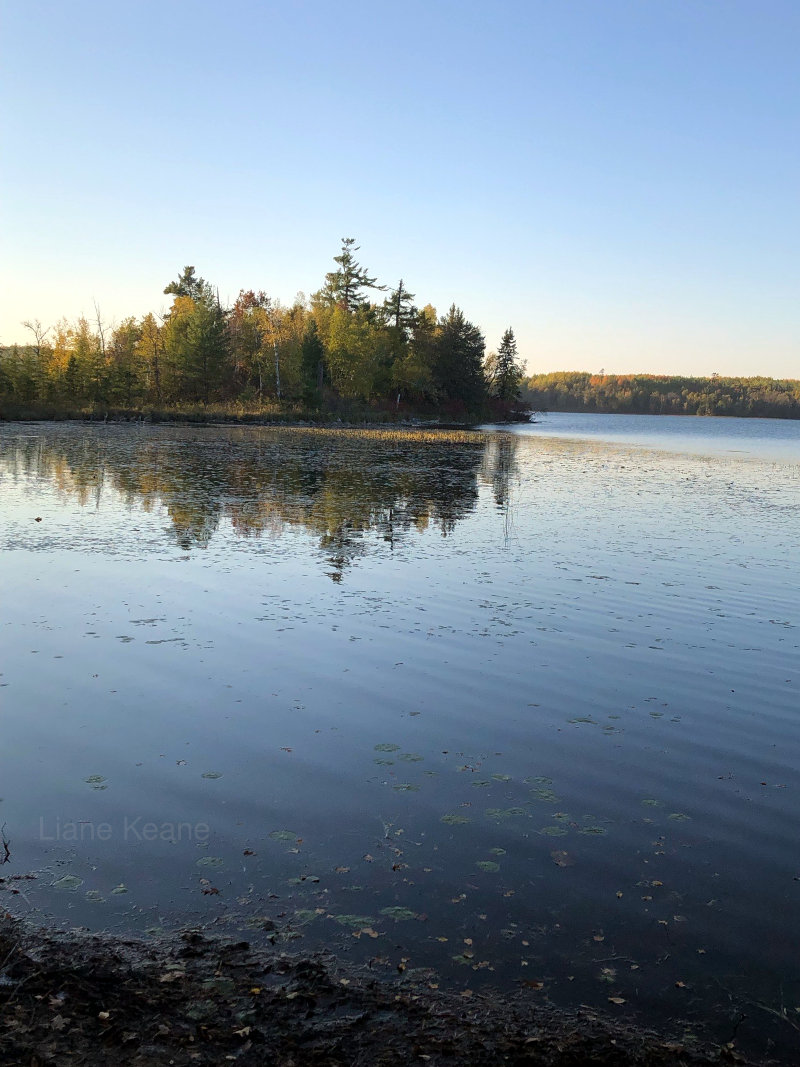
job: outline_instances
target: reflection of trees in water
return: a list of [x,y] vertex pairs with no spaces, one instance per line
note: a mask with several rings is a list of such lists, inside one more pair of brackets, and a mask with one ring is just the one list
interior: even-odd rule
[[487,444],[482,460],[480,476],[484,483],[491,485],[496,506],[503,513],[504,534],[506,541],[512,536],[513,526],[512,480],[519,475],[516,454],[519,438],[511,434],[497,434],[487,439]]
[[2,453],[0,469],[14,476],[26,474],[46,479],[84,504],[101,499],[104,487],[111,486],[127,501],[149,510],[162,505],[170,517],[176,541],[183,548],[206,547],[224,519],[242,537],[278,536],[287,526],[305,529],[315,536],[331,565],[330,576],[338,581],[347,565],[367,549],[366,534],[375,532],[393,549],[412,529],[438,528],[445,537],[474,509],[478,496],[478,478],[491,484],[498,505],[507,500],[515,443],[505,435],[457,443],[373,437],[316,436],[270,431],[236,431],[139,430],[108,428],[10,438]]

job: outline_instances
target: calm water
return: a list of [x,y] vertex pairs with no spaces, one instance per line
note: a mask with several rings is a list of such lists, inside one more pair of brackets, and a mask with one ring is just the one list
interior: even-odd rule
[[462,444],[420,444],[336,435],[263,430],[0,425],[0,539],[3,547],[0,810],[11,857],[0,877],[37,873],[36,879],[0,882],[0,903],[37,919],[105,929],[155,930],[187,920],[258,933],[272,926],[302,949],[329,947],[391,975],[401,966],[464,989],[519,988],[559,1004],[585,1004],[689,1027],[702,1020],[762,1053],[774,1040],[790,1062],[794,1029],[771,1012],[800,1008],[799,789],[800,441],[796,424],[733,420],[566,415]]

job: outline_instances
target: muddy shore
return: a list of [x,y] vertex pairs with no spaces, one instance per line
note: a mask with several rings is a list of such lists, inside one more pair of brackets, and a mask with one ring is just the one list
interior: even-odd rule
[[192,930],[153,942],[72,931],[38,930],[7,918],[0,926],[0,1063],[25,1066],[126,1064],[132,1067],[235,1064],[298,1067],[406,1064],[455,1065],[525,1064],[534,1067],[576,1067],[586,1065],[629,1067],[700,1067],[751,1063],[730,1046],[720,1047],[645,1030],[631,1023],[610,1020],[593,1011],[564,1012],[520,994],[503,996],[449,992],[413,978],[379,979],[366,968],[345,967],[330,955],[291,955],[273,947],[213,938]]

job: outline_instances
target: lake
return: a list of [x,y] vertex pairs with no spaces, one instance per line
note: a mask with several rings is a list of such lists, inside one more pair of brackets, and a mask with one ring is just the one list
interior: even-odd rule
[[526,426],[420,441],[392,433],[132,425],[0,424],[2,579],[0,814],[9,860],[0,867],[3,906],[39,922],[150,934],[188,922],[275,939],[290,950],[331,949],[388,976],[411,972],[463,990],[518,989],[562,1005],[584,1004],[684,1030],[704,1023],[753,1052],[790,1055],[800,1004],[798,816],[800,812],[800,424],[779,421],[558,414]]

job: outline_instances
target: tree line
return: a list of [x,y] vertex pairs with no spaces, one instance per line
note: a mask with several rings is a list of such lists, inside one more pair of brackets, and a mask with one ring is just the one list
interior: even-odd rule
[[689,415],[726,415],[752,417],[800,418],[800,380],[777,380],[764,377],[722,377],[714,374],[710,378],[648,375],[595,375],[579,372],[558,372],[531,376],[522,382],[522,396],[535,410],[552,411]]
[[25,409],[92,407],[134,410],[185,405],[238,404],[257,410],[348,410],[357,407],[434,411],[454,416],[510,416],[518,407],[522,370],[512,329],[506,330],[496,353],[486,353],[484,335],[455,304],[441,317],[429,303],[420,308],[402,279],[393,288],[380,284],[356,258],[359,249],[353,238],[344,238],[334,266],[309,301],[300,295],[289,307],[260,290],[241,290],[232,307],[224,307],[215,288],[188,265],[163,291],[173,299],[168,311],[107,325],[96,307],[94,317],[44,327],[38,320],[23,323],[31,335],[30,344],[0,347],[0,415]]

